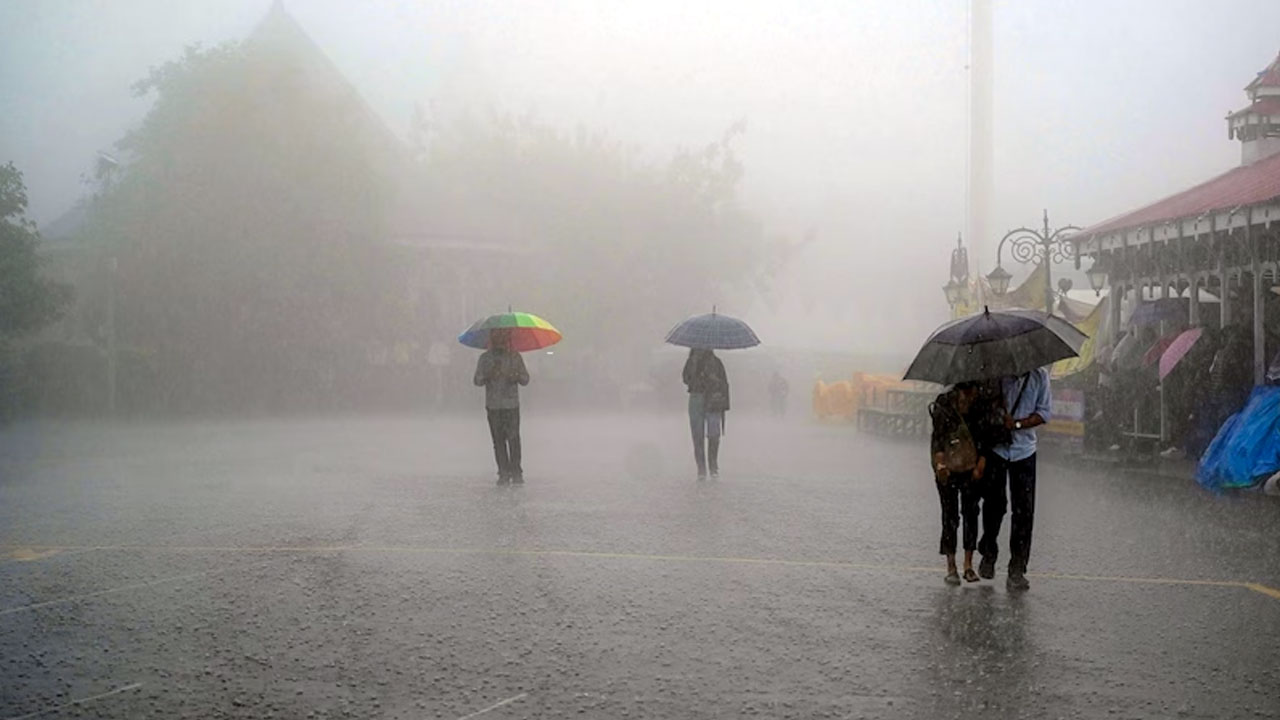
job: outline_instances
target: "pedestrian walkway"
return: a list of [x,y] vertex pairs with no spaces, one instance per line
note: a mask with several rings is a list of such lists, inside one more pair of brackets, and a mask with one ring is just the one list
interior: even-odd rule
[[[1273,707],[1274,637],[1280,635],[1280,563],[1272,552],[1274,512],[1197,493],[1157,491],[1158,480],[1122,481],[1093,469],[1047,462],[1041,473],[1030,593],[1010,595],[1000,581],[947,588],[937,550],[937,500],[920,443],[866,439],[845,426],[780,422],[744,413],[734,424],[718,482],[696,482],[683,417],[535,417],[528,435],[524,487],[496,487],[486,462],[489,437],[481,419],[384,419],[116,428],[77,427],[44,438],[44,449],[0,447],[0,656],[11,659],[0,717],[59,712],[71,702],[104,719],[155,714],[234,717],[289,716],[504,717],[503,712],[532,717],[917,717],[1263,715]],[[1216,677],[1213,684],[1186,683],[1188,677]]]

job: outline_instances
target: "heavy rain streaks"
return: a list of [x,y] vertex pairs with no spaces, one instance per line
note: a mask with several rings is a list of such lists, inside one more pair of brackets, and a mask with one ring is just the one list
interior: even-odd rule
[[769,718],[1280,717],[1280,561],[1275,491],[1280,480],[1280,139],[1275,3],[1055,2],[782,0],[341,3],[330,0],[138,0],[128,3],[0,3],[0,544],[0,718]]

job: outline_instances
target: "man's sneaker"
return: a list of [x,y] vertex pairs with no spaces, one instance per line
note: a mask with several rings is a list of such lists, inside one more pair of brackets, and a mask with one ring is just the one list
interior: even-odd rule
[[524,484],[524,481],[522,473],[514,473],[511,478],[511,483],[516,484]]
[[1030,584],[1025,575],[1021,573],[1009,573],[1007,581],[1007,590],[1012,591],[1025,591],[1030,588]]
[[981,577],[989,580],[994,578],[996,566],[996,561],[994,557],[983,556],[980,562],[978,572]]
[[508,485],[512,481],[505,475],[500,475],[497,481],[497,485],[502,486]]

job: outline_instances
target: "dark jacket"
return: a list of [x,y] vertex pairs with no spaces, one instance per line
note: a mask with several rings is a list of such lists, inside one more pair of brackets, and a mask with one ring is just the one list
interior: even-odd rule
[[707,408],[711,410],[729,410],[729,385],[726,372],[722,362],[718,357],[709,354],[701,357],[691,353],[683,368],[682,377],[690,394],[702,394],[706,396],[717,395],[723,395],[723,407]]

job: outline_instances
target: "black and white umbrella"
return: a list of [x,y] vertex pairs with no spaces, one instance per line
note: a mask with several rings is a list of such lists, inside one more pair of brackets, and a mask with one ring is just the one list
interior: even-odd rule
[[985,310],[978,314],[947,323],[934,332],[921,349],[907,371],[904,379],[924,381],[947,385],[956,383],[1019,375],[1063,359],[1077,356],[1087,336],[1062,318],[1035,311],[1016,310],[996,311]]

